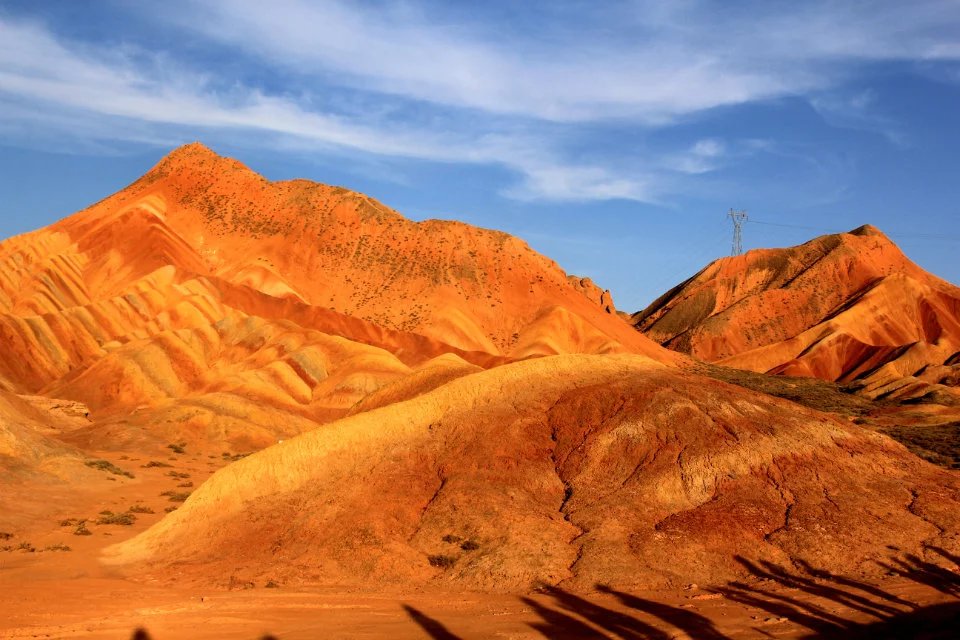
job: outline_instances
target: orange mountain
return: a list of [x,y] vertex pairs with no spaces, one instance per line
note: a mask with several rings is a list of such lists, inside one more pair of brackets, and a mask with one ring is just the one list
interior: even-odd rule
[[110,430],[115,438],[131,438],[129,424],[161,423],[160,437],[220,436],[242,447],[259,446],[346,413],[356,402],[387,384],[424,367],[464,371],[462,365],[491,366],[516,358],[562,353],[638,353],[671,363],[679,358],[636,333],[614,313],[611,299],[588,280],[568,276],[553,262],[507,234],[446,221],[413,222],[363,194],[301,180],[274,183],[197,143],[175,150],[135,184],[47,228],[0,243],[0,336],[9,356],[0,361],[0,389],[66,398],[86,403],[97,420],[96,431]]
[[632,317],[636,327],[656,342],[706,361],[765,373],[815,377],[847,383],[857,381],[869,396],[910,397],[956,387],[960,380],[960,289],[916,267],[882,232],[868,225],[848,233],[824,236],[792,248],[754,250],[740,256],[719,259]]

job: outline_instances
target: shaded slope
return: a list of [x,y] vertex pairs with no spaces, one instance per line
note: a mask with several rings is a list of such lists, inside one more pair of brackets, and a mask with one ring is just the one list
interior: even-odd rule
[[696,276],[676,287],[633,318],[637,328],[656,341],[706,361],[762,372],[815,377],[844,382],[861,381],[869,395],[929,393],[931,384],[954,384],[957,372],[951,360],[960,349],[960,289],[929,274],[910,262],[889,239],[873,227],[865,226],[850,233],[825,236],[789,249],[758,250],[713,262]]
[[109,562],[127,564],[140,575],[209,581],[251,579],[376,585],[426,583],[485,590],[526,590],[540,581],[588,590],[596,583],[642,587],[725,581],[743,573],[735,555],[778,562],[793,558],[840,571],[871,570],[870,559],[889,556],[889,544],[910,553],[931,542],[956,550],[960,528],[960,485],[954,475],[924,463],[887,438],[850,427],[821,414],[713,380],[679,372],[634,356],[550,356],[461,377],[419,397],[345,419],[257,453],[216,473],[179,509],[143,534],[109,550]]

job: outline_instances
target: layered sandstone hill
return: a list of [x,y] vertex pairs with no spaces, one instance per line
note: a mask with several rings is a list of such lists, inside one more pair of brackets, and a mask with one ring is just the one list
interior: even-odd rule
[[706,361],[761,372],[814,377],[843,382],[859,381],[869,396],[911,397],[958,385],[960,375],[960,289],[916,267],[880,230],[868,225],[848,233],[824,236],[792,248],[754,250],[740,256],[719,259],[632,317],[636,327],[657,342]]
[[342,415],[368,395],[410,374],[440,380],[517,358],[562,353],[641,353],[669,363],[680,358],[634,331],[615,314],[610,296],[588,280],[567,276],[556,264],[509,235],[454,222],[413,222],[362,194],[301,180],[272,183],[235,161],[220,156],[198,143],[176,149],[141,179],[120,192],[50,227],[0,242],[0,339],[6,354],[0,361],[0,390],[77,400],[88,404],[96,422],[68,435],[73,444],[138,438],[136,427],[150,427],[157,438],[221,438],[243,449],[262,446]]
[[[96,205],[49,228],[42,238],[27,236],[4,248],[7,275],[0,287],[0,305],[20,314],[54,312],[127,293],[131,283],[171,264],[184,273],[201,275],[284,299],[339,312],[391,330],[417,333],[464,350],[507,354],[535,318],[557,307],[587,323],[592,333],[605,336],[621,351],[655,351],[618,322],[608,295],[588,280],[571,279],[553,262],[507,234],[449,221],[413,222],[363,194],[302,180],[270,182],[236,161],[221,157],[197,142],[175,150],[140,180]],[[26,262],[36,265],[28,274],[17,273]]]
[[892,440],[790,403],[630,355],[567,355],[523,361],[464,376],[418,397],[348,418],[261,451],[215,473],[182,507],[142,534],[107,550],[106,561],[148,578],[225,584],[229,582],[338,583],[381,587],[389,583],[503,591],[527,590],[541,583],[590,590],[598,582],[629,588],[721,583],[742,575],[738,557],[784,564],[794,559],[841,573],[877,574],[877,561],[897,554],[922,553],[925,544],[960,549],[960,478],[917,459]]

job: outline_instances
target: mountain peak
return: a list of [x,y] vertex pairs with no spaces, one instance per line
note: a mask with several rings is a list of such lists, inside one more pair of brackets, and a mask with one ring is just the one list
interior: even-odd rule
[[849,232],[850,235],[861,236],[877,236],[886,237],[882,231],[876,227],[870,224],[864,224]]
[[151,176],[160,176],[183,171],[207,173],[219,173],[239,169],[251,173],[255,173],[237,160],[221,155],[199,141],[195,141],[176,148],[161,159],[146,175]]

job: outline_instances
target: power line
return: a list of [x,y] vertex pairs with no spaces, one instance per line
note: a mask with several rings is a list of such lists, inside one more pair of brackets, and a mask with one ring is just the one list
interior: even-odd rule
[[[827,233],[846,233],[848,229],[827,228],[771,222],[763,220],[750,219],[747,221],[752,224],[806,230]],[[898,232],[883,232],[890,237],[909,239],[926,239],[956,241],[960,241],[960,236],[941,234]]]

